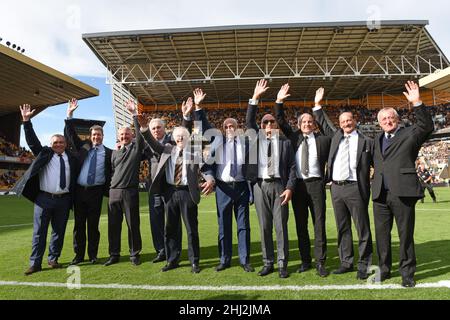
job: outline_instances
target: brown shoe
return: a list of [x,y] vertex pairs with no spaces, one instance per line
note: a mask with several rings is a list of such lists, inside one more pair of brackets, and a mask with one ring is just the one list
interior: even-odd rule
[[31,266],[30,268],[26,270],[24,274],[27,276],[40,271],[42,270],[42,267],[40,266]]
[[60,265],[57,261],[48,261],[48,265],[53,269],[63,268],[61,267],[63,267],[61,263]]

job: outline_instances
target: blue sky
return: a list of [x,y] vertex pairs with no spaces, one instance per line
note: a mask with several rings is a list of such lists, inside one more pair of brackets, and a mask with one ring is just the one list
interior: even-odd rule
[[[314,1],[274,0],[229,0],[225,1],[197,0],[184,1],[180,0],[131,0],[127,1],[89,0],[74,0],[70,1],[50,0],[37,1],[22,0],[9,2],[0,19],[0,37],[17,44],[26,49],[26,55],[80,80],[100,90],[100,96],[82,101],[75,116],[82,118],[89,118],[106,120],[105,133],[105,144],[110,147],[114,146],[115,135],[113,122],[112,101],[110,89],[105,83],[106,73],[103,66],[82,40],[81,35],[87,33],[113,31],[232,25],[311,22],[386,20],[429,20],[428,29],[446,55],[450,58],[450,43],[448,17],[450,17],[450,6],[447,0],[402,0],[398,1],[374,0],[320,0]],[[43,143],[47,143],[51,134],[62,132],[67,105],[50,107],[33,119],[37,133]]]

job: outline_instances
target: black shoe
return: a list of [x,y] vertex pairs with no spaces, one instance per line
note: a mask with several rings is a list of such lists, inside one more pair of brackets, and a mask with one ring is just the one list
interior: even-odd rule
[[369,277],[368,276],[367,272],[358,270],[356,278],[359,280],[365,280]]
[[353,266],[347,267],[345,267],[341,265],[340,267],[332,272],[332,274],[343,274],[345,273],[352,272],[354,271]]
[[63,265],[58,263],[57,261],[48,261],[48,265],[53,269],[58,269],[63,267]]
[[311,263],[302,263],[297,271],[298,273],[302,273],[307,271],[311,269],[312,268]]
[[317,274],[321,277],[326,277],[330,274],[329,273],[326,269],[324,265],[325,264],[317,264],[316,268],[317,272]]
[[117,256],[110,256],[108,260],[104,263],[104,266],[109,266],[113,264],[115,264],[119,262],[119,257]]
[[391,278],[391,273],[389,272],[385,272],[387,273],[381,273],[380,276],[380,282],[382,282]]
[[198,264],[194,263],[193,265],[192,263],[192,267],[191,271],[192,273],[196,273],[196,274],[200,272],[200,268]]
[[162,272],[166,272],[168,271],[179,267],[179,264],[174,262],[170,262],[166,264],[161,270]]
[[249,264],[241,264],[241,266],[245,272],[253,272],[256,270]]
[[279,277],[282,278],[288,278],[289,276],[289,275],[286,268],[282,267],[284,268],[279,268]]
[[92,264],[96,264],[97,262],[97,258],[92,258],[88,261]]
[[135,257],[131,257],[130,260],[132,265],[137,266],[141,264],[140,257],[138,256],[133,256]]
[[158,253],[158,254],[152,261],[152,263],[156,263],[161,262],[166,260],[166,255],[163,253]]
[[274,270],[273,266],[264,266],[262,270],[258,272],[258,275],[261,276],[265,276],[269,274],[274,272]]
[[407,288],[411,288],[415,287],[415,282],[413,278],[414,277],[402,277],[402,286]]
[[42,270],[42,267],[40,266],[31,266],[30,268],[26,270],[24,274],[27,276],[40,271]]
[[224,270],[228,268],[230,268],[230,264],[223,264],[221,263],[215,267],[215,271],[219,272]]
[[75,257],[71,262],[69,265],[71,266],[73,265],[77,265],[85,261],[84,260],[83,258]]

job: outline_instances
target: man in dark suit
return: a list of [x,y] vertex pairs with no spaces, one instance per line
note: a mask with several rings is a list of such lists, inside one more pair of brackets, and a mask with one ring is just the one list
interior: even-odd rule
[[42,261],[45,250],[48,228],[50,222],[52,226],[52,234],[49,247],[48,264],[51,268],[59,268],[63,267],[58,262],[63,246],[65,232],[70,210],[73,203],[73,195],[77,173],[77,166],[75,157],[65,149],[67,145],[63,135],[52,135],[51,140],[51,147],[42,146],[34,131],[30,119],[35,111],[31,109],[29,105],[20,106],[26,141],[36,158],[12,191],[18,195],[22,195],[34,203],[34,218],[32,248],[32,253],[30,259],[30,267],[25,272],[25,276],[42,270]]
[[[175,127],[172,135],[177,145],[167,144],[163,146],[151,135],[145,135],[146,140],[154,151],[161,155],[158,167],[150,188],[151,193],[163,194],[166,215],[165,234],[165,244],[167,263],[160,271],[165,272],[178,267],[181,253],[181,217],[185,224],[188,237],[188,255],[191,265],[191,272],[200,273],[199,261],[200,257],[200,250],[198,230],[198,204],[200,200],[199,176],[202,157],[192,152],[189,143],[189,131],[184,127]],[[204,177],[206,182],[202,184],[203,191],[206,195],[213,191],[215,181],[210,172],[205,172]],[[141,132],[148,133],[148,115],[141,115],[139,120],[141,125]],[[192,98],[188,98],[188,110],[192,110]]]
[[340,266],[333,274],[342,274],[353,271],[353,261],[354,255],[351,221],[353,218],[359,241],[359,256],[357,278],[363,280],[368,278],[367,270],[371,263],[372,251],[373,253],[368,207],[370,196],[370,168],[373,162],[372,157],[373,140],[365,136],[356,129],[356,121],[351,112],[344,112],[340,114],[339,119],[340,130],[336,129],[323,110],[320,104],[324,94],[324,88],[319,88],[316,92],[315,100],[314,115],[322,133],[332,138],[331,146],[327,166],[327,173],[326,182],[332,182],[331,193],[337,229],[337,238]]
[[256,148],[252,148],[250,152],[256,152],[256,166],[250,167],[247,176],[254,185],[254,195],[255,205],[260,225],[262,251],[264,266],[258,275],[265,276],[273,272],[275,259],[272,234],[274,224],[276,234],[279,278],[288,278],[287,266],[289,253],[288,232],[287,226],[289,211],[288,203],[295,187],[295,160],[290,141],[280,137],[275,119],[271,114],[263,115],[260,128],[256,122],[257,107],[261,95],[268,89],[266,80],[260,80],[256,85],[252,99],[250,99],[246,117],[247,128],[255,130],[258,136]]
[[391,230],[395,219],[398,231],[400,243],[400,257],[399,268],[402,279],[402,287],[415,287],[414,275],[416,268],[416,259],[414,245],[415,206],[417,201],[423,196],[423,190],[416,173],[415,162],[422,144],[426,141],[432,132],[434,127],[431,115],[421,100],[418,85],[410,80],[405,85],[407,92],[403,92],[408,101],[413,105],[417,123],[408,127],[399,127],[400,119],[394,108],[384,108],[378,112],[378,121],[383,131],[376,136],[374,142],[374,179],[372,185],[372,192],[377,249],[379,259],[380,275],[380,281],[390,278],[392,265],[391,244]]
[[[210,153],[210,159],[206,160],[212,171],[216,181],[216,205],[219,229],[218,236],[218,244],[220,259],[220,263],[216,266],[215,270],[219,272],[228,268],[231,266],[232,251],[232,225],[233,209],[236,220],[237,226],[238,249],[240,264],[245,272],[254,272],[254,268],[250,264],[250,230],[249,207],[251,193],[249,184],[246,180],[247,167],[246,164],[246,149],[248,153],[248,139],[242,138],[238,133],[238,124],[236,119],[228,118],[223,123],[224,135],[217,131],[211,144]],[[206,112],[199,106],[206,96],[201,89],[194,90],[195,114],[195,119],[201,122],[203,134],[206,130],[213,129],[206,116]]]
[[103,145],[103,127],[96,125],[90,128],[90,141],[84,141],[81,140],[75,130],[72,121],[74,111],[79,107],[76,99],[72,99],[69,103],[65,128],[64,130],[66,139],[68,143],[77,153],[78,164],[80,171],[77,181],[74,203],[74,217],[75,219],[73,244],[74,248],[75,256],[70,265],[76,265],[84,261],[86,249],[86,226],[88,243],[87,250],[90,263],[96,263],[100,238],[99,223],[103,200],[103,196],[108,196],[111,177],[111,160],[112,150]]
[[305,272],[311,268],[312,262],[310,251],[311,246],[308,229],[308,207],[311,212],[314,228],[315,239],[314,244],[314,251],[316,263],[316,269],[319,276],[325,277],[329,274],[325,267],[327,248],[326,227],[325,223],[326,219],[325,166],[329,153],[331,138],[314,132],[316,128],[314,119],[312,115],[308,113],[301,114],[298,118],[298,130],[293,130],[284,115],[283,102],[288,97],[289,85],[284,84],[278,94],[275,108],[276,118],[279,126],[286,137],[291,141],[291,145],[295,154],[297,177],[296,185],[292,202],[294,211],[299,249],[302,263],[297,272]]

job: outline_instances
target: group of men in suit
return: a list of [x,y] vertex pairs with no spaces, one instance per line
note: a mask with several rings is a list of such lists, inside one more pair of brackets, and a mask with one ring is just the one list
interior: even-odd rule
[[[150,163],[149,207],[152,236],[157,255],[153,262],[167,261],[162,272],[178,268],[181,251],[182,219],[188,234],[188,254],[193,273],[199,273],[200,249],[198,231],[198,205],[201,191],[207,195],[215,189],[218,224],[218,245],[220,262],[214,269],[218,272],[231,267],[232,247],[232,222],[233,210],[237,225],[239,263],[245,272],[254,272],[250,262],[250,238],[249,205],[255,203],[260,229],[263,267],[257,274],[263,277],[273,272],[276,264],[280,278],[288,277],[287,266],[289,257],[288,224],[289,211],[288,202],[292,199],[301,263],[298,273],[312,269],[311,244],[308,229],[309,210],[314,226],[314,252],[317,274],[325,278],[329,273],[325,266],[327,254],[325,183],[331,183],[331,193],[336,222],[340,267],[333,274],[342,274],[355,270],[351,220],[357,230],[359,255],[357,279],[367,279],[372,259],[372,239],[368,209],[370,194],[370,168],[375,167],[372,188],[375,229],[381,281],[389,278],[392,266],[391,251],[391,228],[395,218],[400,239],[400,269],[403,287],[414,287],[415,259],[413,235],[414,231],[415,204],[424,193],[417,178],[414,164],[421,145],[433,130],[433,122],[421,100],[417,84],[408,81],[404,95],[414,105],[417,123],[407,128],[399,127],[400,119],[394,108],[383,108],[378,114],[378,121],[383,131],[372,140],[357,130],[355,116],[350,112],[342,112],[339,117],[340,130],[334,126],[320,105],[324,95],[323,88],[316,90],[314,113],[300,114],[296,130],[291,127],[285,117],[283,103],[289,96],[289,84],[283,85],[276,96],[275,115],[265,114],[258,126],[256,118],[259,101],[268,88],[266,80],[259,80],[249,103],[246,119],[247,132],[241,136],[237,119],[229,118],[223,122],[223,132],[213,129],[201,104],[206,95],[200,88],[193,91],[194,97],[182,103],[183,124],[173,130],[171,136],[166,135],[163,121],[139,113],[134,103],[128,102],[127,109],[134,116],[135,140],[129,127],[119,129],[120,149],[112,151],[102,145],[103,132],[99,126],[91,128],[90,143],[80,141],[69,122],[77,102],[69,104],[65,133],[76,154],[65,151],[66,141],[63,136],[54,135],[51,148],[41,147],[29,120],[33,112],[28,105],[21,108],[27,142],[37,157],[15,190],[35,202],[33,250],[27,275],[40,270],[48,224],[52,221],[53,231],[48,262],[51,267],[60,267],[57,261],[61,251],[68,214],[73,200],[75,212],[74,244],[75,256],[73,265],[84,261],[86,246],[86,221],[88,232],[88,255],[91,263],[96,263],[99,237],[98,224],[103,194],[109,193],[108,223],[109,257],[106,266],[117,263],[120,256],[120,235],[124,214],[127,222],[131,264],[140,265],[141,238],[140,233],[138,180],[139,166],[144,148]],[[203,159],[203,152],[191,146],[192,115],[201,126],[201,133],[210,140],[208,156]],[[275,258],[272,234],[275,227],[277,254]],[[200,184],[199,175],[205,180]]]

